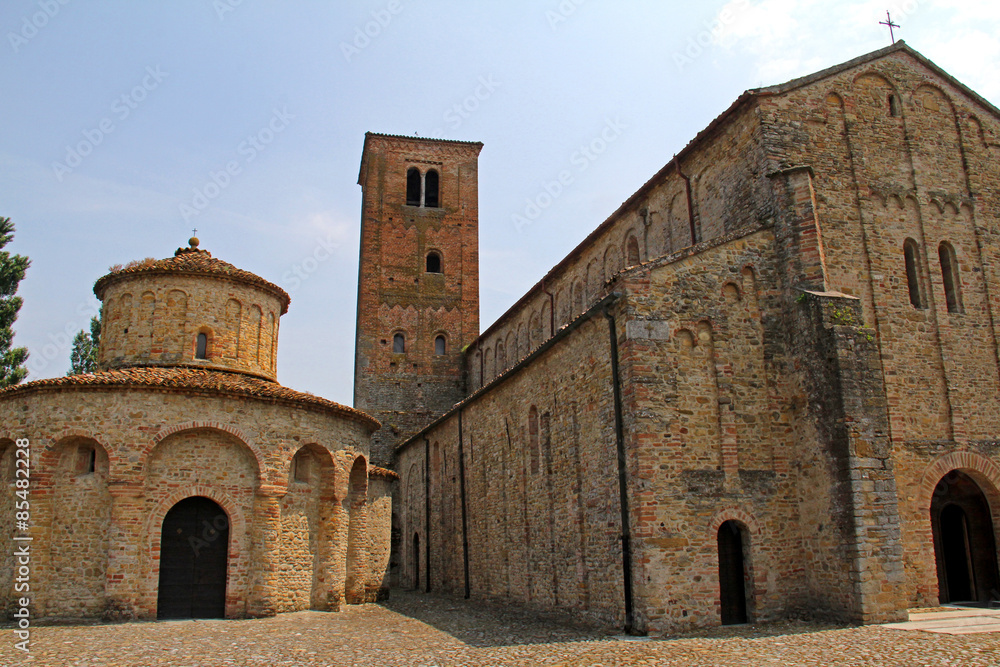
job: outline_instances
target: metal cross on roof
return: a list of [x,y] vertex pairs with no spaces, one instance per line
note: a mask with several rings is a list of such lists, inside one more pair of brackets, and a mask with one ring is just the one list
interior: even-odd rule
[[893,30],[894,27],[900,27],[899,25],[894,23],[891,18],[889,11],[887,9],[887,21],[883,22],[879,22],[880,25],[885,25],[889,28],[890,32],[890,36],[893,44],[895,42]]
[[191,231],[193,231],[193,236],[197,236],[197,229],[195,228]]

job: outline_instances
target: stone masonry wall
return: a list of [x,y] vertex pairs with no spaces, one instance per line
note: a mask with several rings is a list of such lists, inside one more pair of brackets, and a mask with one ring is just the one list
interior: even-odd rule
[[[824,256],[826,288],[859,297],[865,325],[873,329],[886,393],[906,571],[906,603],[915,606],[937,605],[937,579],[930,524],[930,491],[949,470],[939,470],[941,461],[948,460],[975,476],[991,504],[994,517],[1000,513],[992,467],[1000,463],[996,445],[1000,432],[1000,367],[998,363],[996,319],[1000,311],[1000,290],[998,221],[1000,217],[1000,145],[997,112],[904,50],[781,95],[763,99],[761,108],[772,169],[810,164],[814,175],[816,218]],[[953,304],[950,308],[941,259],[941,246],[952,248],[957,268]],[[915,251],[914,276],[908,276],[904,249],[909,243]]]
[[[222,278],[182,275],[138,274],[114,282],[106,288],[102,308],[102,329],[99,363],[103,369],[145,364],[178,364],[253,373],[273,380],[276,375],[276,356],[281,303],[275,295],[255,287]],[[208,338],[207,359],[195,359],[198,333],[205,333]]]
[[[32,482],[33,616],[38,617],[156,618],[160,531],[164,515],[179,499],[203,495],[221,505],[228,516],[230,529],[226,616],[241,617],[304,609],[336,609],[345,597],[345,563],[349,551],[367,552],[370,538],[363,530],[351,532],[340,501],[348,496],[348,476],[353,467],[366,465],[370,425],[313,410],[244,398],[125,387],[22,390],[0,398],[0,463],[5,464],[2,507],[12,505],[12,442],[18,438],[30,438]],[[0,574],[4,606],[9,604],[12,587],[9,559],[4,559]],[[90,448],[96,449],[96,469],[89,473],[79,457]],[[365,573],[365,578],[382,579],[387,563],[363,560],[362,567],[382,567],[384,571]],[[10,532],[4,531],[3,539],[10,546]],[[367,513],[367,503],[362,501],[358,510]],[[380,500],[378,515],[386,512]]]
[[797,483],[789,401],[776,379],[783,370],[781,320],[764,315],[774,304],[773,234],[766,230],[719,238],[624,274],[618,288],[628,295],[621,312],[620,345],[626,442],[630,463],[636,569],[635,582],[640,624],[650,630],[665,631],[719,624],[720,591],[717,534],[721,523],[731,520],[739,524],[744,542],[746,598],[751,621],[766,621],[800,610],[830,608],[823,596],[810,596],[804,581],[798,522],[802,500]]
[[[598,314],[538,358],[524,373],[515,373],[418,438],[397,452],[396,467],[402,478],[398,487],[400,547],[397,553],[400,585],[462,595],[466,587],[463,539],[468,541],[469,591],[473,597],[513,601],[540,608],[568,610],[618,624],[622,619],[621,519],[618,500],[613,407],[607,322]],[[429,524],[426,515],[427,488],[430,500]],[[463,525],[463,484],[466,520]],[[425,487],[424,466],[430,471]]]
[[367,600],[382,599],[388,597],[390,589],[390,569],[392,522],[393,510],[392,491],[397,482],[398,476],[386,470],[376,469],[369,472],[368,499],[367,511],[368,521],[368,561],[367,570],[369,577],[366,584]]

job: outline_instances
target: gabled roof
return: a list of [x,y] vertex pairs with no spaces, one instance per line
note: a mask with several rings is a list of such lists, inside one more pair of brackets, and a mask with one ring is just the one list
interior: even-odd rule
[[797,78],[781,84],[751,90],[746,92],[755,95],[769,95],[782,94],[838,74],[850,69],[879,59],[896,52],[901,51],[909,55],[952,85],[960,90],[1000,119],[1000,110],[980,95],[956,79],[940,67],[901,40],[890,46],[861,56],[856,58],[809,75]]
[[473,347],[496,329],[527,302],[535,297],[557,275],[562,272],[570,261],[587,250],[593,241],[617,220],[620,216],[643,200],[645,196],[671,172],[680,168],[681,161],[744,106],[751,104],[760,97],[782,94],[838,74],[849,69],[871,62],[900,51],[906,53],[976,101],[996,117],[1000,118],[1000,110],[900,39],[892,45],[869,53],[809,75],[791,80],[782,84],[745,91],[722,113],[714,119],[701,131],[677,154],[649,179],[526,292],[475,339],[468,346]]

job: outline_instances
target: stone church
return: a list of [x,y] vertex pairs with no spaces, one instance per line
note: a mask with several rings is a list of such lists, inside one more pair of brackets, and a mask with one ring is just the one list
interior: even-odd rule
[[[951,602],[985,605],[1000,602],[996,537],[1000,524],[1000,111],[903,42],[787,84],[745,92],[483,332],[478,327],[478,144],[368,133],[361,159],[362,209],[354,409],[276,383],[277,327],[290,299],[279,286],[213,257],[193,240],[172,257],[118,266],[95,283],[104,321],[98,372],[32,382],[0,391],[0,512],[15,517],[19,440],[31,441],[31,527],[0,531],[0,550],[9,554],[31,536],[33,618],[252,617],[373,600],[393,586],[565,611],[634,632],[660,632],[805,615],[867,623],[901,619],[907,608]],[[15,562],[0,560],[0,605],[14,607]]]
[[483,332],[478,331],[477,159],[482,144],[367,134],[358,181],[364,190],[354,404],[383,422],[372,443],[372,459],[402,476],[394,489],[392,578],[396,586],[567,611],[642,633],[806,615],[868,623],[902,619],[907,608],[945,603],[1000,604],[996,536],[1000,523],[1000,111],[907,45],[900,43],[801,79],[745,92]]

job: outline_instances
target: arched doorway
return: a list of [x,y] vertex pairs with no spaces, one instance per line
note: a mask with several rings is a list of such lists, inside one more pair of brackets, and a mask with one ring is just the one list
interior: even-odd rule
[[985,495],[975,480],[964,472],[953,470],[943,477],[935,488],[931,504],[931,518],[939,587],[939,602],[967,604],[986,603],[1000,595],[1000,575],[998,575],[996,545],[991,512]]
[[176,618],[222,618],[225,614],[226,581],[228,560],[229,526],[228,517],[222,507],[208,498],[195,496],[180,501],[169,510],[164,518],[161,536],[157,616],[161,619]]
[[719,574],[720,586],[721,618],[723,625],[748,623],[747,612],[743,534],[738,522],[729,519],[721,525],[718,531]]

